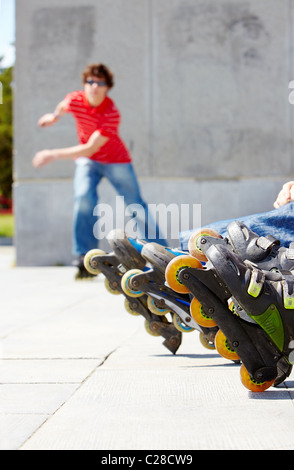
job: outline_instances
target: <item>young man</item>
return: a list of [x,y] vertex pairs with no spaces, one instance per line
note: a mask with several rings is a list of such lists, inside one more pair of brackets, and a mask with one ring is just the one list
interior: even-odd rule
[[[138,204],[143,208],[144,218],[141,222],[141,228],[142,238],[148,238],[148,212],[146,203],[142,199],[137,179],[133,168],[130,154],[119,135],[120,114],[114,102],[107,95],[114,84],[112,72],[104,64],[89,64],[82,73],[83,90],[71,92],[57,105],[54,112],[46,114],[40,118],[38,123],[40,127],[52,126],[67,112],[71,113],[75,118],[79,144],[74,146],[60,149],[44,150],[37,152],[33,160],[33,166],[39,167],[60,159],[76,159],[76,166],[74,184],[74,210],[73,251],[78,257],[78,267],[83,269],[83,256],[90,250],[97,247],[98,243],[93,231],[97,218],[93,216],[94,209],[98,202],[97,187],[103,176],[107,178],[119,194],[124,197],[125,205]],[[163,240],[156,239],[160,244],[165,244]],[[156,226],[156,233],[160,236]]]

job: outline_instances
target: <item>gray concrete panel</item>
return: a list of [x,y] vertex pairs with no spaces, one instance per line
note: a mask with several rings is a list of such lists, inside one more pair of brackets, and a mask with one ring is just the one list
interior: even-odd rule
[[16,263],[20,266],[49,265],[47,266],[69,264],[72,259],[72,245],[71,243],[73,202],[72,185],[71,181],[51,181],[46,181],[21,183],[15,184],[14,191],[15,211],[16,215],[15,242],[17,248],[16,253]]
[[154,158],[154,174],[164,176],[173,172],[180,176],[193,175],[197,178],[220,178],[244,176],[249,177],[288,174],[293,171],[292,154],[292,137],[289,126],[288,84],[289,78],[289,51],[287,45],[290,30],[288,2],[262,1],[240,1],[220,2],[216,0],[198,1],[163,0],[154,4],[154,89],[154,103],[155,155],[161,158]]

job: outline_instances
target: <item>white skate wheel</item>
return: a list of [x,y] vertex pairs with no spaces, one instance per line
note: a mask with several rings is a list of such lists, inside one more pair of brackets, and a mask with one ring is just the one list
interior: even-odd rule
[[293,105],[294,103],[294,90],[290,92],[288,100],[289,100],[289,103]]

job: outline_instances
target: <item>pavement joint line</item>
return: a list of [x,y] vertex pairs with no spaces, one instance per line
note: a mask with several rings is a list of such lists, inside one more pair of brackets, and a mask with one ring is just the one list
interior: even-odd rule
[[31,434],[18,448],[19,449],[27,443],[45,424],[64,406],[75,394],[89,379],[96,371],[97,369],[101,367],[114,352],[118,349],[119,349],[119,345],[118,347],[108,353],[104,358],[104,360],[97,365],[81,382],[72,382],[79,384],[72,393],[54,412],[49,415],[48,416]]

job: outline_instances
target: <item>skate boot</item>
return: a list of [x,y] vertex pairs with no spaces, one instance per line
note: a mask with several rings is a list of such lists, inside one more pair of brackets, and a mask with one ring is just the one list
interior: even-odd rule
[[123,294],[125,298],[125,309],[130,313],[134,315],[142,315],[145,319],[145,327],[148,333],[154,336],[162,336],[165,340],[163,343],[168,350],[175,354],[181,343],[182,337],[181,332],[177,330],[173,324],[169,322],[165,315],[159,315],[154,313],[149,309],[150,303],[148,296],[144,294],[137,298],[124,292],[121,286],[121,281],[124,274],[132,269],[138,269],[142,270],[147,269],[146,265],[146,261],[141,255],[142,248],[146,242],[129,238],[121,230],[114,230],[107,237],[111,248],[113,251],[107,254],[100,250],[92,250],[87,253],[84,262],[87,271],[93,274],[103,273],[105,277],[105,286],[108,291],[113,294]]
[[189,240],[188,249],[191,255],[203,262],[208,261],[205,252],[209,246],[219,244],[226,246],[231,249],[240,256],[243,260],[247,260],[255,264],[261,269],[269,271],[277,271],[294,269],[294,243],[291,244],[289,248],[281,247],[279,240],[270,235],[260,237],[243,223],[239,221],[232,221],[227,228],[227,237],[223,238],[216,232],[210,229],[205,229],[192,235]]
[[[202,269],[182,268],[178,274],[179,280],[188,287],[200,303],[205,312],[214,320],[220,329],[216,336],[216,348],[221,355],[228,358],[239,357],[242,362],[241,371],[241,380],[244,386],[252,391],[259,392],[264,391],[272,385],[277,385],[284,381],[291,373],[292,365],[289,360],[294,332],[294,324],[293,319],[294,301],[293,290],[294,280],[293,275],[274,271],[262,271],[248,261],[244,261],[227,246],[217,243],[209,246],[203,245],[208,262]],[[231,311],[227,306],[233,297],[234,307]]]
[[[294,245],[292,242],[289,248],[281,247],[279,240],[270,235],[260,237],[240,221],[232,221],[227,228],[227,237],[223,238],[217,233],[205,228],[201,233],[196,233],[191,236],[189,248],[191,253],[203,260],[207,260],[206,253],[210,246],[215,245],[222,245],[236,253],[244,260],[249,260],[251,265],[267,271],[283,273],[294,269]],[[279,369],[279,374],[274,383],[276,386],[285,379],[291,371],[292,365],[290,365],[284,360],[280,360],[278,365]],[[233,296],[230,300],[230,308],[241,317],[250,322],[250,318]],[[235,353],[232,348],[225,350],[221,347],[221,355],[225,353],[230,356]],[[218,350],[220,345],[219,341],[221,334],[221,330],[216,341]]]
[[[171,260],[180,256],[185,256],[184,252],[164,247],[156,243],[146,243],[142,249],[141,254],[151,268],[144,271],[137,269],[131,270],[124,274],[121,285],[124,292],[132,297],[139,297],[144,294],[148,294],[148,304],[150,311],[158,315],[165,315],[171,312],[173,323],[176,328],[183,333],[195,331],[199,331],[201,344],[209,349],[215,349],[214,342],[214,338],[218,329],[214,324],[212,328],[204,327],[203,329],[193,318],[190,312],[191,296],[187,293],[177,293],[166,284],[165,277],[165,273],[166,267]],[[194,258],[192,258],[193,267],[202,265]]]
[[86,280],[93,279],[98,275],[96,274],[91,273],[85,268],[84,263],[84,256],[80,256],[78,259],[73,262],[73,267],[74,265],[77,269],[77,271],[75,275],[75,280]]

